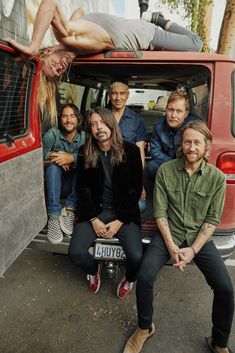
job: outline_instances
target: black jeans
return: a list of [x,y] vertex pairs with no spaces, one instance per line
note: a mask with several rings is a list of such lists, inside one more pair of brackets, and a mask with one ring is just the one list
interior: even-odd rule
[[[74,229],[69,249],[69,256],[73,262],[79,266],[87,274],[93,275],[96,274],[98,268],[97,263],[93,258],[93,256],[87,251],[97,237],[90,222],[80,222],[82,223],[77,223]],[[126,277],[129,282],[134,282],[136,279],[140,264],[142,259],[143,251],[141,230],[135,223],[123,224],[115,237],[119,239],[122,246],[125,252],[127,260],[126,261]],[[98,217],[102,222],[107,223],[113,220],[117,219],[115,212],[111,210],[104,210]]]
[[[234,299],[232,283],[226,267],[220,255],[213,242],[214,241],[210,241],[203,246],[203,247],[193,260],[203,274],[208,284],[214,292],[214,297],[212,309],[212,333],[213,343],[221,347],[226,347],[227,345],[232,324],[234,309]],[[137,293],[138,324],[140,328],[145,329],[151,327],[153,312],[153,287],[158,273],[165,263],[166,264],[170,258],[169,254],[163,239],[160,233],[157,233],[149,245],[144,255],[138,276],[136,289]]]

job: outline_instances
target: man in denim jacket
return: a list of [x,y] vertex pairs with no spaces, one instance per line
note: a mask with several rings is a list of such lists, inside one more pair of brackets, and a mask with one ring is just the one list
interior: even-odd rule
[[[56,244],[63,241],[63,233],[68,236],[72,234],[75,215],[74,215],[77,205],[76,180],[76,167],[78,151],[79,147],[84,144],[84,134],[80,130],[82,118],[77,107],[73,104],[65,104],[62,108],[58,123],[58,128],[52,128],[46,132],[43,138],[43,152],[45,168],[45,174],[46,192],[48,216],[49,216],[47,237],[51,243]],[[60,198],[66,198],[65,202],[65,206],[61,211]]]
[[189,112],[190,107],[188,98],[186,93],[181,91],[175,91],[169,96],[166,108],[166,116],[161,117],[156,121],[150,143],[150,151],[152,159],[147,165],[147,169],[150,179],[154,182],[157,171],[161,164],[172,159],[176,158],[176,153],[180,145],[181,134],[183,129],[186,124],[192,121],[199,119],[196,115]]

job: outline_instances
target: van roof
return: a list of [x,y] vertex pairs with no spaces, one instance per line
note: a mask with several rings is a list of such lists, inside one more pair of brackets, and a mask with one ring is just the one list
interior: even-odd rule
[[213,62],[217,61],[224,62],[230,62],[235,63],[235,59],[229,57],[221,54],[208,53],[188,52],[150,51],[133,51],[117,50],[102,53],[82,56],[79,56],[73,60],[73,62],[76,66],[76,62],[87,61],[123,61],[154,61],[174,61],[201,62]]

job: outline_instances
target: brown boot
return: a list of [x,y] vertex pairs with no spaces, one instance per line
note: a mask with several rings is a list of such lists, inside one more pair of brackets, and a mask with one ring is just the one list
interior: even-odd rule
[[214,345],[212,341],[212,337],[206,337],[206,341],[209,348],[212,353],[234,353],[227,347],[224,348]]
[[153,322],[151,326],[151,331],[148,329],[141,329],[138,327],[134,333],[128,340],[125,346],[123,353],[138,353],[141,351],[144,344],[147,339],[154,335],[155,331],[155,326]]

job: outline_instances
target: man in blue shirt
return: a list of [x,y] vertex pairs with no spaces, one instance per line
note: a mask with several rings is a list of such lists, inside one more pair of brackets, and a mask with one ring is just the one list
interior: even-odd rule
[[154,182],[157,171],[161,164],[172,159],[176,158],[176,152],[180,146],[182,130],[186,124],[192,121],[199,119],[195,114],[189,113],[190,106],[187,94],[183,91],[175,91],[169,96],[166,108],[166,115],[160,118],[156,121],[150,143],[150,151],[152,159],[147,165],[147,169],[150,179]]
[[[49,218],[48,225],[48,231],[47,236],[49,241],[54,244],[59,243],[63,241],[63,232],[69,236],[72,234],[75,215],[74,212],[77,206],[76,183],[76,167],[78,149],[84,142],[84,135],[80,130],[82,118],[77,107],[73,104],[67,104],[62,107],[61,113],[58,119],[58,128],[52,128],[46,132],[43,138],[43,155],[45,167],[46,196],[47,200],[47,209]],[[60,200],[61,196],[66,198],[65,207],[61,210]]]
[[[136,144],[140,149],[140,151],[143,169],[145,164],[145,154],[144,147],[146,138],[147,140],[147,135],[145,123],[143,118],[134,111],[127,107],[126,105],[129,95],[129,91],[128,82],[123,79],[112,80],[109,87],[109,96],[111,104],[111,109],[118,123],[123,137],[125,141]],[[140,212],[143,212],[146,208],[146,194],[143,186],[141,198],[139,202]]]

